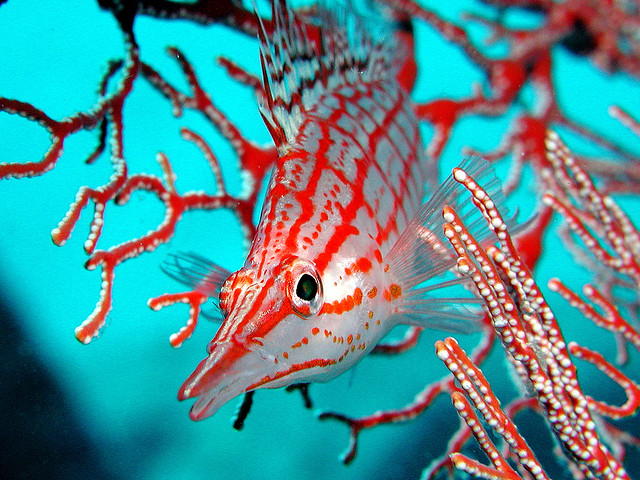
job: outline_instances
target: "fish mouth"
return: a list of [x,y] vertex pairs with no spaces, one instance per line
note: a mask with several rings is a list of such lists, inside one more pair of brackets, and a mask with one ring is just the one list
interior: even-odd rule
[[242,344],[231,341],[214,343],[208,357],[202,361],[182,385],[178,393],[178,399],[183,400],[198,397],[191,409],[189,414],[192,420],[202,420],[212,415],[221,407],[229,401],[241,394],[254,389],[258,386],[262,387],[269,383],[269,379],[276,373],[277,367],[275,360],[272,356],[266,356],[255,349],[251,349]]

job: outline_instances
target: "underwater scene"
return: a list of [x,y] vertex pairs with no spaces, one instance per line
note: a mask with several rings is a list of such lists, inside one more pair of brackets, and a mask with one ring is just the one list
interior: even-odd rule
[[[380,0],[363,2],[279,3],[281,21],[274,22],[268,1],[46,1],[0,0],[0,284],[2,394],[0,467],[6,478],[180,480],[309,478],[314,479],[531,478],[640,478],[640,351],[640,81],[640,4],[630,1],[578,0],[478,1]],[[490,160],[506,191],[506,200],[493,197],[506,219],[503,224],[484,197],[467,182],[453,210],[471,209],[482,220],[469,235],[490,235],[472,247],[452,213],[443,220],[459,243],[450,265],[480,299],[465,312],[491,305],[480,329],[466,334],[446,305],[444,330],[415,321],[392,329],[378,348],[327,383],[316,383],[296,370],[290,384],[313,382],[302,388],[260,388],[222,403],[214,414],[197,422],[188,417],[194,394],[182,386],[203,359],[223,317],[217,295],[228,274],[243,267],[260,215],[272,168],[298,121],[292,107],[312,102],[315,94],[295,100],[296,89],[328,89],[325,69],[306,74],[299,64],[311,64],[333,29],[343,28],[352,52],[327,61],[350,86],[367,77],[367,68],[395,68],[403,58],[408,72],[388,74],[403,85],[415,62],[418,72],[407,102],[418,121],[430,174],[426,180],[430,193],[470,154]],[[495,450],[493,465],[456,410],[475,413]],[[187,287],[162,270],[184,277],[175,259],[199,259]],[[512,232],[515,248],[502,236],[502,256],[490,252],[497,239],[485,219]],[[213,268],[196,254],[221,267],[221,279],[197,284]],[[282,31],[309,36],[312,46],[296,47]],[[517,250],[532,268],[532,279],[509,254]],[[493,393],[471,367],[471,360],[481,368]],[[399,38],[397,58],[384,45]],[[371,198],[364,200],[374,214],[383,209]],[[224,373],[238,379],[244,374],[233,365]],[[458,355],[452,336],[473,359]],[[292,27],[288,22],[308,23],[308,28]],[[291,68],[305,78],[292,80]]]

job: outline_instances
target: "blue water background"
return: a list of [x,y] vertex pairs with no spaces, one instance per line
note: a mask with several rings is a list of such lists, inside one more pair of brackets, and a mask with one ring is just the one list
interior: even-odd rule
[[[86,208],[69,242],[61,249],[50,242],[50,231],[63,216],[81,185],[100,186],[113,171],[106,154],[89,167],[82,162],[95,143],[96,132],[83,132],[69,138],[57,167],[40,178],[0,181],[0,286],[4,300],[16,314],[24,337],[18,351],[36,356],[64,393],[63,406],[70,410],[69,423],[79,422],[100,465],[113,478],[144,480],[306,478],[356,479],[419,478],[421,469],[440,453],[459,423],[447,397],[442,395],[420,419],[398,426],[385,426],[361,433],[357,460],[347,468],[336,459],[348,443],[345,425],[316,421],[314,411],[304,409],[299,395],[281,390],[261,390],[255,395],[253,409],[242,432],[235,432],[229,423],[237,404],[233,400],[210,419],[196,424],[187,418],[189,404],[175,401],[179,386],[205,354],[205,346],[215,333],[216,325],[202,320],[193,337],[177,350],[170,347],[167,337],[181,327],[188,316],[186,306],[175,306],[156,313],[145,306],[148,298],[183,288],[160,273],[158,265],[169,252],[195,250],[231,270],[241,266],[246,249],[237,223],[229,212],[188,213],[180,223],[172,242],[116,268],[114,307],[102,336],[86,347],[75,340],[73,330],[94,309],[100,286],[100,274],[82,269],[86,256],[82,249],[93,210]],[[123,40],[111,15],[99,10],[94,2],[47,1],[11,0],[0,8],[0,95],[32,103],[55,119],[92,107],[107,58],[122,58]],[[186,90],[183,74],[164,50],[167,45],[177,45],[191,61],[207,92],[248,138],[264,143],[270,141],[250,90],[230,80],[213,59],[223,53],[254,72],[259,73],[257,42],[220,26],[202,27],[186,22],[166,22],[142,17],[136,20],[135,30],[143,58],[175,85]],[[214,192],[213,178],[198,148],[180,138],[179,129],[185,125],[205,137],[219,157],[229,192],[239,194],[241,186],[234,155],[217,131],[191,111],[173,119],[169,104],[139,78],[125,108],[125,154],[131,172],[161,173],[154,157],[159,150],[167,154],[177,174],[177,188],[182,192],[192,189]],[[405,405],[427,383],[448,373],[433,353],[433,342],[448,335],[441,332],[426,332],[418,348],[398,358],[367,358],[353,371],[328,384],[311,386],[314,407],[358,415]],[[601,75],[585,60],[558,49],[554,53],[560,101],[567,114],[639,152],[638,140],[605,113],[613,103],[639,113],[640,86],[623,74]],[[420,76],[414,97],[418,102],[440,97],[469,97],[471,81],[483,82],[483,74],[458,51],[425,25],[417,25]],[[105,248],[147,232],[162,220],[163,206],[148,194],[139,191],[124,208],[108,204],[104,232],[98,246]],[[0,113],[0,161],[39,161],[50,144],[43,128],[18,117]],[[460,160],[463,145],[490,151],[497,146],[516,112],[516,108],[498,119],[460,121],[444,154],[445,173]],[[555,237],[546,239],[545,256],[535,275],[542,287],[554,275],[578,289],[590,276],[578,267]],[[547,295],[568,337],[614,356],[614,340],[593,327],[555,295]],[[499,394],[508,399],[515,391],[505,377],[501,353],[497,349],[485,369]],[[13,419],[21,433],[7,440],[25,447],[55,432],[19,428],[28,412]],[[446,17],[458,19],[460,11],[492,12],[474,1],[445,6],[435,1]],[[531,212],[533,192],[525,185],[516,202],[525,217]],[[589,392],[612,385],[585,366]],[[549,437],[540,419],[528,417],[527,433],[538,430],[547,444]],[[76,459],[32,458],[34,464],[83,462],[81,452]],[[535,25],[537,16],[507,17],[513,25]],[[622,203],[635,215],[640,202],[627,196]],[[461,344],[470,349],[478,339],[458,335]],[[629,369],[638,377],[638,355],[634,355]],[[579,142],[580,152],[597,151],[595,147]],[[14,406],[24,400],[10,396],[2,400]],[[619,389],[611,388],[614,401],[622,402]],[[477,40],[487,32],[477,28]],[[521,99],[530,103],[533,92]]]

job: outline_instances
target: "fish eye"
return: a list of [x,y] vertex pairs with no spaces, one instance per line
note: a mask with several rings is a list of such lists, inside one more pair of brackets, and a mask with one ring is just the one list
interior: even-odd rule
[[305,273],[298,280],[296,288],[296,295],[302,300],[307,301],[311,301],[316,297],[319,288],[316,279],[312,276]]
[[291,271],[291,275],[288,286],[288,295],[293,309],[299,316],[308,317],[317,313],[321,308],[323,300],[322,284],[318,273],[313,265],[307,262],[298,261],[294,264]]

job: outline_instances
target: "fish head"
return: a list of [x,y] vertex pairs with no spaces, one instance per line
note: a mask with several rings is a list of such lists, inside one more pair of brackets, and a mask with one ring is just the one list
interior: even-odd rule
[[364,356],[382,336],[378,334],[380,321],[373,318],[373,306],[369,304],[377,296],[363,294],[361,277],[339,275],[336,270],[320,273],[312,261],[291,254],[268,267],[259,269],[249,264],[229,277],[221,289],[220,307],[225,317],[222,325],[207,349],[208,355],[183,384],[178,395],[180,400],[197,397],[190,413],[191,419],[200,420],[211,415],[227,402],[240,394],[260,388],[279,388],[295,383],[324,382],[342,373]]

